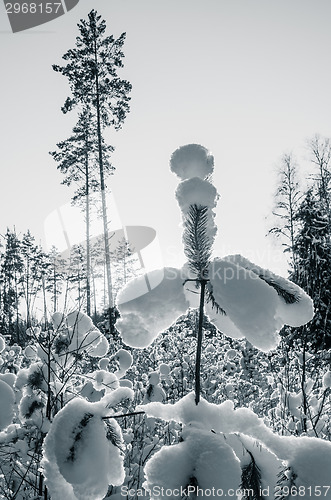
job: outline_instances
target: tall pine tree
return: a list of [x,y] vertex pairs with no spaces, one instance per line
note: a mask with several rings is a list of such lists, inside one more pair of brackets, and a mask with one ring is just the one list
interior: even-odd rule
[[88,105],[95,119],[98,148],[98,157],[103,220],[105,253],[107,275],[109,308],[113,307],[113,298],[111,278],[110,254],[105,186],[105,164],[103,150],[103,132],[105,128],[111,126],[116,130],[120,129],[129,111],[129,105],[131,86],[129,82],[118,77],[118,69],[123,67],[124,54],[122,50],[125,39],[125,33],[122,33],[118,39],[105,35],[106,23],[93,9],[89,14],[87,20],[82,20],[78,25],[80,35],[76,39],[76,47],[69,50],[63,55],[63,59],[68,62],[65,66],[53,65],[53,69],[68,78],[72,96],[68,97],[62,109],[64,113],[79,105],[84,106]]

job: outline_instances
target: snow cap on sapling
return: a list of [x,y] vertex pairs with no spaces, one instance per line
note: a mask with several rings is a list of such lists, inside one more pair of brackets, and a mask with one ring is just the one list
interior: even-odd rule
[[198,177],[195,177],[185,180],[178,185],[176,192],[176,198],[181,209],[185,214],[191,205],[203,206],[212,209],[216,206],[218,196],[216,188],[209,182]]
[[170,165],[171,171],[183,180],[193,177],[197,177],[204,179],[213,172],[214,162],[214,156],[204,147],[197,144],[188,144],[177,149],[171,156]]

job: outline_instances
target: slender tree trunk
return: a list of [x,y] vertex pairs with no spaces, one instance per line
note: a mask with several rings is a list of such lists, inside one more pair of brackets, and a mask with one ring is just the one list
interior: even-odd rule
[[[86,244],[86,305],[87,315],[90,316],[91,314],[91,292],[90,281],[91,269],[90,246],[90,210],[89,187],[89,170],[88,151],[86,151],[85,173],[86,183]],[[88,137],[86,137],[86,147],[88,144]]]
[[16,340],[18,344],[20,339],[19,324],[19,306],[18,291],[18,287],[16,271],[15,269],[14,281],[15,283],[15,300],[16,318]]
[[53,299],[53,304],[54,314],[57,310],[57,288],[56,269],[56,262],[54,257],[53,264],[53,294],[54,298]]
[[29,259],[27,256],[26,273],[26,298],[27,316],[27,326],[28,328],[31,326],[30,321],[30,306],[29,287],[29,274],[30,270],[29,263]]
[[[97,49],[96,44],[96,39],[94,39],[94,48],[95,70],[96,96],[97,127],[99,161],[101,194],[102,202],[102,211],[104,235],[105,255],[107,279],[108,303],[108,308],[112,308],[113,306],[112,280],[111,275],[110,256],[109,237],[108,225],[107,210],[104,175],[104,171],[102,149],[101,119],[100,108],[100,101],[98,69]],[[111,317],[109,317],[110,321]]]
[[44,326],[45,330],[46,330],[48,326],[47,313],[46,295],[45,278],[43,273],[42,275],[42,286],[43,298],[44,316]]
[[200,400],[201,383],[200,379],[201,363],[201,356],[202,344],[203,328],[202,330],[203,323],[204,311],[205,289],[207,281],[208,280],[202,279],[200,281],[201,286],[200,291],[200,295],[199,318],[198,322],[197,343],[196,359],[195,374],[195,402],[197,406]]

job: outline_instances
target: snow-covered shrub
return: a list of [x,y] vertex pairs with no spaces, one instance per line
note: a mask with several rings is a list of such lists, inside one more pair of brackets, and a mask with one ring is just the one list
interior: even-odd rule
[[84,499],[88,500],[92,498],[96,500],[101,499],[105,496],[108,490],[108,485],[122,485],[125,475],[123,466],[122,435],[120,428],[115,419],[103,419],[110,411],[100,403],[90,403],[77,398],[68,403],[55,417],[43,445],[44,455],[42,462],[47,486],[51,493],[52,499],[57,500],[65,498],[69,500]]

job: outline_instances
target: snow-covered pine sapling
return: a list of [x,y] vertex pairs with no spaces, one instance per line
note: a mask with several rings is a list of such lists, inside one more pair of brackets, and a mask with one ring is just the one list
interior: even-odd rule
[[212,210],[216,205],[218,197],[216,189],[209,180],[214,169],[214,158],[205,147],[195,144],[191,144],[177,149],[173,154],[170,161],[171,170],[182,180],[177,189],[176,194],[177,200],[182,211],[183,223],[184,230],[183,235],[184,251],[187,258],[189,271],[193,273],[192,278],[186,278],[184,285],[190,281],[195,283],[196,289],[200,288],[199,310],[197,334],[197,343],[195,373],[195,403],[199,403],[201,387],[200,375],[204,309],[206,286],[209,280],[209,268],[213,243],[216,232],[216,227],[214,223],[214,214]]
[[[216,231],[213,212],[218,198],[216,189],[210,182],[214,161],[213,156],[201,145],[191,144],[179,148],[173,153],[170,163],[171,169],[182,179],[176,191],[176,196],[183,215],[183,236],[185,253],[189,261],[180,269],[169,267],[148,273],[148,282],[156,284],[146,291],[146,276],[141,276],[129,282],[118,296],[118,306],[122,318],[116,323],[125,344],[138,348],[148,347],[158,335],[172,324],[181,314],[185,314],[189,307],[200,308],[196,368],[196,401],[198,404],[200,389],[199,385],[202,326],[204,308],[211,322],[226,335],[236,339],[245,338],[254,346],[265,352],[275,348],[280,340],[278,332],[284,324],[292,326],[300,326],[310,321],[313,315],[313,303],[305,292],[295,284],[256,265],[239,255],[233,255],[222,258],[211,258],[211,251]],[[196,291],[200,287],[200,295]]]

